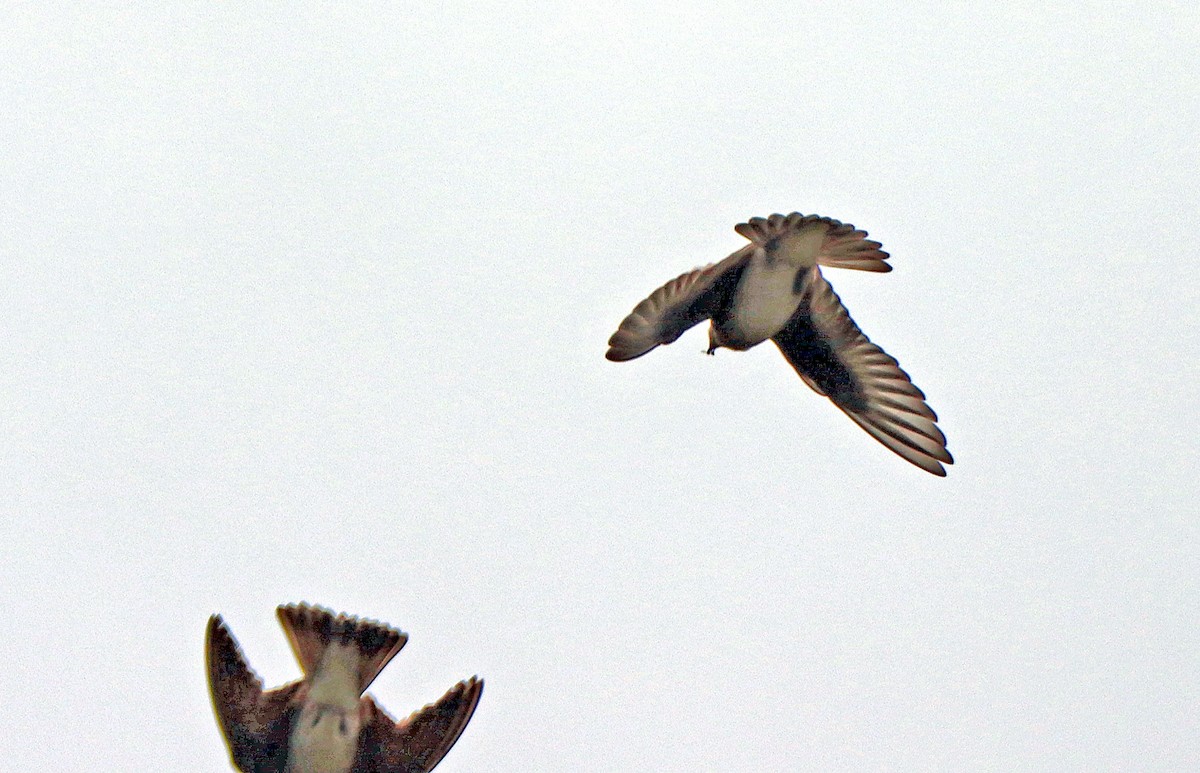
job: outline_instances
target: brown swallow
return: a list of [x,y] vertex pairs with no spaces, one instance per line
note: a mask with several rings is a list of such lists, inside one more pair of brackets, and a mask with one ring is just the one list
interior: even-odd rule
[[236,641],[219,615],[209,618],[206,641],[207,667],[212,702],[236,769],[249,773],[419,773],[433,770],[457,741],[475,710],[484,685],[476,676],[458,683],[441,698],[397,722],[363,692],[407,641],[407,635],[387,625],[304,604],[280,606],[276,611],[303,672],[301,679],[265,692],[260,678],[249,667]]
[[679,338],[687,329],[710,319],[708,355],[721,347],[744,351],[770,338],[808,386],[831,401],[874,438],[907,461],[934,475],[945,476],[944,464],[954,463],[934,414],[922,393],[893,359],[863,334],[820,271],[821,266],[884,272],[892,270],[879,242],[866,240],[867,233],[829,218],[795,213],[748,220],[734,229],[752,242],[721,261],[678,276],[637,305],[610,338],[607,360],[628,361]]

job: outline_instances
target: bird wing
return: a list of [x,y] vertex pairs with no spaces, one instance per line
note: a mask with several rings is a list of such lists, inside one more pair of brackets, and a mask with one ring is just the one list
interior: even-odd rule
[[794,212],[789,215],[774,214],[766,218],[756,217],[734,227],[736,231],[757,246],[765,247],[774,241],[787,253],[803,252],[812,255],[818,265],[875,272],[890,272],[893,266],[885,262],[890,256],[881,249],[881,243],[866,239],[867,232],[831,218]]
[[626,361],[641,356],[661,344],[668,344],[676,340],[687,330],[712,315],[716,309],[736,287],[742,270],[756,248],[750,245],[732,254],[722,261],[685,273],[665,284],[636,306],[610,338],[606,358],[613,361]]
[[211,700],[235,766],[241,771],[285,771],[291,723],[295,712],[292,699],[302,683],[298,681],[264,693],[262,681],[248,665],[239,646],[221,617],[214,614],[209,620],[206,638],[206,657]]
[[473,677],[457,684],[435,703],[427,705],[398,723],[368,696],[363,698],[365,716],[358,757],[352,773],[425,773],[433,770],[455,744],[471,718],[482,693],[483,680]]
[[954,463],[946,448],[946,438],[936,425],[937,416],[925,402],[925,396],[911,381],[895,360],[863,334],[818,268],[814,267],[803,276],[802,303],[788,323],[773,339],[787,360],[812,389],[827,397],[870,435],[907,461],[935,475],[946,475],[943,465]]

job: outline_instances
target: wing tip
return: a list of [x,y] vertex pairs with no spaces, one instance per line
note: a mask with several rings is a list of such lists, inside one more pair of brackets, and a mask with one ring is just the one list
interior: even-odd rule
[[465,686],[465,691],[470,697],[469,699],[472,705],[472,714],[483,693],[485,681],[483,678],[476,674],[458,683]]
[[458,692],[461,696],[462,704],[458,712],[458,722],[461,728],[465,729],[475,711],[482,696],[485,681],[477,675],[473,675],[467,679],[462,680],[453,687],[450,692]]
[[838,407],[875,440],[901,458],[913,465],[929,473],[939,477],[947,477],[947,472],[943,465],[953,464],[953,459],[944,443],[936,443],[936,447],[924,448],[917,441],[901,432],[887,422],[886,418],[867,413],[856,412],[839,405]]
[[220,614],[211,614],[206,627],[206,664],[208,668],[210,680],[210,687],[215,689],[218,681],[226,677],[234,670],[249,669],[240,646],[228,625]]
[[621,362],[632,360],[642,356],[661,344],[656,341],[647,341],[645,337],[623,326],[610,337],[608,343],[609,347],[604,356],[608,361]]
[[605,358],[612,362],[626,362],[637,358],[649,352],[652,347],[641,350],[634,350],[626,349],[614,346],[611,346],[605,353]]
[[442,700],[443,702],[451,694],[457,693],[456,697],[461,703],[454,715],[454,721],[446,737],[446,741],[437,756],[439,762],[457,744],[473,717],[482,695],[484,684],[484,680],[477,675],[473,676],[456,684]]

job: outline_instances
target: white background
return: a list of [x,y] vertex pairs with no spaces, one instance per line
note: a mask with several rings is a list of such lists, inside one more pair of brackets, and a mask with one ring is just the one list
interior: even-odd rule
[[[139,4],[120,11],[10,4],[0,15],[0,584],[3,714],[0,754],[9,770],[228,770],[203,678],[203,627],[219,610],[270,686],[299,674],[272,609],[302,599],[392,622],[411,640],[371,691],[401,717],[474,672],[487,678],[482,703],[443,771],[1200,770],[1200,444],[1198,432],[1200,13],[1193,2],[1103,2],[725,4],[630,3],[357,5]],[[898,358],[938,412],[957,463],[939,480],[891,455],[799,380],[772,345],[705,358],[703,327],[631,364],[604,361],[605,340],[632,306],[666,280],[738,249],[737,221],[798,209],[860,225],[893,254],[891,275],[826,272],[864,332]]]

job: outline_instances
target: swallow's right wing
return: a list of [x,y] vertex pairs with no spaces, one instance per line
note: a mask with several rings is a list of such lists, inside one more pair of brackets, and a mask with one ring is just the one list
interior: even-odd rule
[[435,703],[427,705],[400,722],[396,722],[369,697],[364,697],[364,722],[358,758],[352,773],[426,773],[434,769],[460,737],[472,716],[483,690],[483,680],[473,677],[457,684]]

